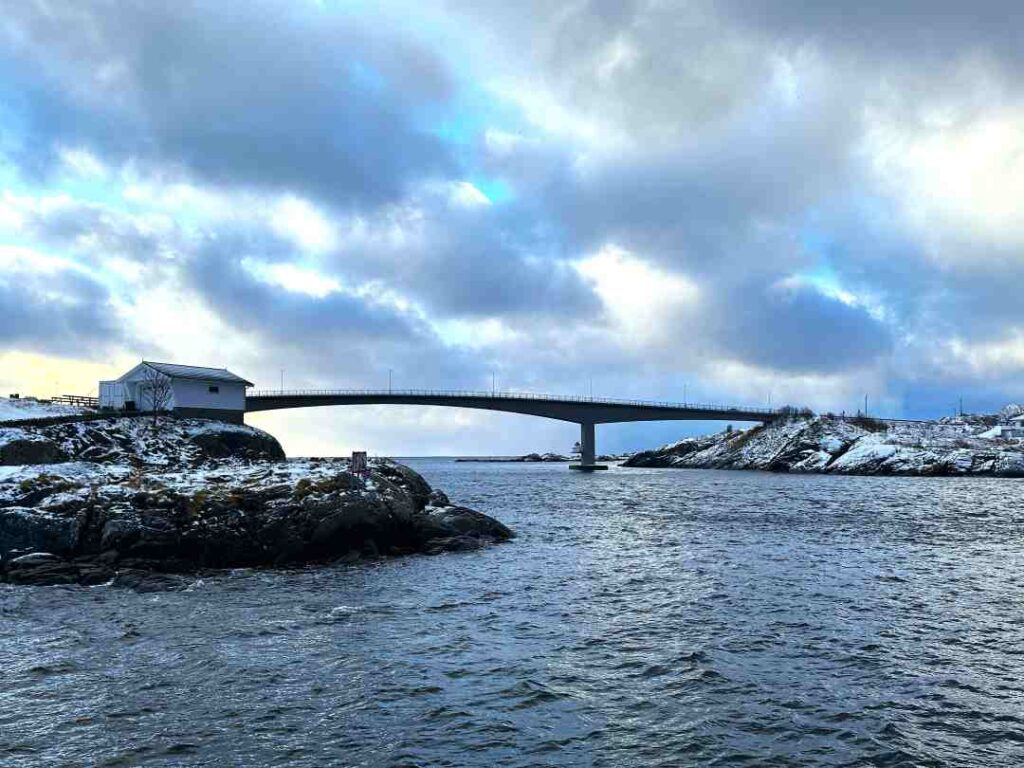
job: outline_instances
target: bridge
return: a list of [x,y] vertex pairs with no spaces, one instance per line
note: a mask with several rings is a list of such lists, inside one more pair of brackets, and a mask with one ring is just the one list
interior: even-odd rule
[[671,420],[708,420],[770,422],[779,414],[772,409],[698,404],[548,395],[508,392],[412,390],[388,390],[277,390],[249,391],[246,396],[245,413],[285,409],[342,405],[378,405],[385,404],[442,406],[506,412],[541,417],[579,424],[581,428],[581,461],[572,468],[584,470],[607,469],[595,461],[595,424]]

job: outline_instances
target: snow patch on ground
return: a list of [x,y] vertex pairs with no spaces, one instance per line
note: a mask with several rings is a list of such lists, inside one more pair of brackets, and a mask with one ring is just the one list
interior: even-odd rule
[[20,399],[0,398],[0,422],[79,415],[92,412],[84,408],[73,406],[48,403],[42,403],[34,399],[28,398]]
[[11,427],[9,428],[0,428],[0,447],[16,440],[32,440],[34,436],[18,428]]
[[232,432],[246,434],[251,434],[256,428],[242,424],[238,424],[216,421],[190,421],[185,428],[184,433],[190,436],[213,433],[221,433]]

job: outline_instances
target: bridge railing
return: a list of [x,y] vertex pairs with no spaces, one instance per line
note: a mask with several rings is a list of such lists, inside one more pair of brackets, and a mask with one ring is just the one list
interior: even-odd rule
[[505,399],[576,403],[589,403],[600,405],[632,406],[716,412],[754,413],[765,415],[775,415],[778,411],[769,408],[714,404],[602,398],[596,397],[499,391],[460,390],[394,389],[327,389],[287,390],[278,389],[274,390],[252,390],[247,393],[247,399],[284,398],[318,396],[367,396],[371,397],[394,396],[410,396],[452,398]]

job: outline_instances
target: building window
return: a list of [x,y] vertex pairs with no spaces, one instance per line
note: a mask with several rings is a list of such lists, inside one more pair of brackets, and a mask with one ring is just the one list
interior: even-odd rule
[[211,393],[219,393],[219,386],[214,386],[212,385],[208,387],[208,391]]

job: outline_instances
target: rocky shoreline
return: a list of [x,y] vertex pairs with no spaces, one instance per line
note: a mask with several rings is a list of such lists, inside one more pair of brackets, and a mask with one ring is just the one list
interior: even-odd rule
[[497,520],[451,502],[412,469],[388,460],[373,461],[367,475],[351,474],[347,459],[286,459],[278,441],[262,430],[217,422],[163,418],[153,419],[115,419],[29,428],[0,428],[0,580],[20,584],[110,584],[141,590],[174,588],[189,583],[179,575],[216,568],[297,566],[410,554],[463,551],[510,539],[514,534]]
[[904,423],[884,422],[872,419],[818,416],[795,418],[745,430],[728,430],[712,435],[687,439],[653,450],[636,453],[622,464],[628,467],[658,467],[762,470],[776,472],[819,473],[855,475],[1024,477],[1024,444],[1017,441],[977,437],[995,422],[995,416],[947,418],[932,422]]

